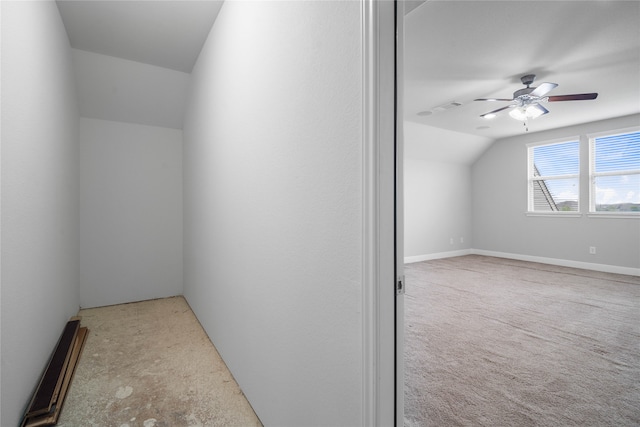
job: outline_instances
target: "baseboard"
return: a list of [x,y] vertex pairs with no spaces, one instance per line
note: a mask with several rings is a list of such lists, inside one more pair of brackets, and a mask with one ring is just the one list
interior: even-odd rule
[[461,250],[451,251],[445,252],[435,253],[413,256],[404,257],[404,263],[406,264],[424,261],[429,260],[447,258],[468,255],[472,253],[470,249],[465,249]]
[[407,264],[430,260],[447,258],[467,255],[472,254],[527,261],[589,270],[637,276],[640,276],[640,268],[636,268],[617,266],[605,264],[590,263],[570,260],[552,258],[502,252],[474,249],[466,249],[454,251],[426,254],[414,256],[408,256],[404,258],[404,263]]
[[473,254],[520,260],[568,267],[585,269],[589,270],[629,275],[640,276],[640,268],[634,268],[602,264],[591,263],[576,261],[544,257],[499,252],[475,249],[471,249],[468,253]]

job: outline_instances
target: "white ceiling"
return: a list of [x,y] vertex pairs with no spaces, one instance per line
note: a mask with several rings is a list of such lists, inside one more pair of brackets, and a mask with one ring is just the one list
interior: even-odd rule
[[[411,10],[405,18],[405,120],[454,131],[495,139],[524,133],[523,123],[512,119],[506,110],[494,120],[481,119],[479,115],[509,104],[505,102],[473,102],[475,98],[511,98],[514,91],[524,87],[519,80],[522,75],[532,73],[537,75],[536,83],[548,81],[560,84],[549,95],[598,92],[597,100],[558,102],[544,104],[550,113],[528,122],[529,133],[631,114],[640,113],[640,1],[437,1],[429,0]],[[462,106],[420,117],[417,113],[458,101]]]
[[117,0],[56,0],[59,10],[73,48],[126,59],[184,72],[190,73],[220,9],[223,2],[216,0],[197,1],[191,0],[174,0],[170,1],[134,0],[125,1]]
[[113,121],[133,123],[177,129],[182,129],[190,77],[187,73],[142,63],[76,49],[72,49],[72,54],[77,92],[78,106],[82,117]]
[[[529,133],[640,112],[640,1],[484,1],[432,0],[424,1],[406,1],[408,11],[405,21],[405,120],[438,128],[477,136],[482,142],[523,133],[523,125],[504,112],[492,121],[481,119],[479,115],[507,104],[495,102],[473,102],[475,98],[488,97],[510,98],[515,90],[522,88],[520,76],[531,73],[538,75],[537,83],[548,81],[560,84],[550,95],[592,92],[600,93],[597,100],[547,103],[549,114],[529,122]],[[56,0],[73,48],[190,73],[222,4],[222,0]],[[438,112],[435,108],[453,102],[462,103],[460,107]],[[424,111],[436,111],[427,116],[416,115]]]

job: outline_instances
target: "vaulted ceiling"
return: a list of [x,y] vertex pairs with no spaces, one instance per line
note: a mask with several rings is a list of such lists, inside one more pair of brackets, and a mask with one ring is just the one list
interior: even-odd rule
[[[416,125],[438,129],[439,138],[447,131],[472,136],[456,139],[481,141],[470,149],[469,142],[460,145],[459,150],[476,150],[465,157],[472,160],[491,140],[523,133],[523,125],[504,112],[492,120],[481,119],[480,115],[507,104],[494,102],[474,102],[475,98],[510,98],[514,91],[524,87],[519,80],[522,75],[532,73],[538,76],[535,84],[548,81],[560,84],[549,94],[599,92],[597,100],[548,103],[550,113],[529,122],[529,133],[637,113],[640,109],[640,1],[504,1],[412,0],[405,3],[408,12],[405,18],[405,90],[404,119]],[[223,2],[215,0],[200,1],[114,0],[56,0],[73,48],[152,65],[185,73],[190,73]],[[114,100],[122,102],[100,108],[122,112],[122,105],[136,101],[115,90],[122,82],[108,82],[110,71],[102,67],[100,83]],[[89,88],[96,75],[85,68],[79,70],[80,78]],[[84,90],[85,102],[104,102],[99,99]],[[412,132],[424,133],[420,126],[411,126]],[[177,127],[175,117],[170,127]],[[149,85],[149,94],[155,90]]]
[[222,1],[213,0],[199,1],[99,0],[57,0],[57,4],[70,41],[71,47],[82,50],[130,60],[184,72],[190,73],[221,7]]
[[198,1],[184,0],[57,0],[57,4],[72,47],[80,113],[83,117],[181,129],[189,81],[189,76],[219,12],[223,2],[215,0]]
[[511,98],[514,91],[524,88],[519,78],[526,74],[537,74],[535,86],[542,82],[553,82],[559,85],[549,95],[598,92],[597,100],[558,102],[544,104],[550,113],[528,122],[529,133],[627,115],[640,113],[640,1],[601,1],[428,1],[416,6],[415,1],[405,20],[405,120],[415,123],[489,139],[495,139],[524,133],[523,123],[515,120],[504,111],[492,120],[482,119],[480,115],[509,104],[506,102],[477,102],[476,98]]

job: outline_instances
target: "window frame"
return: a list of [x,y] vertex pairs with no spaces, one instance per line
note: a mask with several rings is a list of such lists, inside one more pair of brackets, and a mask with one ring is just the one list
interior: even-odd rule
[[587,134],[587,138],[589,161],[589,194],[588,215],[591,217],[604,217],[627,218],[640,218],[640,212],[618,211],[596,211],[596,191],[595,178],[607,176],[619,176],[640,174],[640,169],[600,172],[595,172],[595,161],[596,157],[595,146],[596,139],[605,137],[609,137],[633,133],[640,132],[640,125],[631,127],[600,132]]
[[[582,164],[582,159],[581,152],[582,142],[579,134],[552,140],[540,141],[526,144],[527,152],[527,216],[543,216],[566,217],[582,217],[582,207],[581,186],[582,176],[581,172]],[[573,179],[577,180],[578,187],[577,192],[577,209],[573,211],[549,210],[551,211],[536,211],[534,199],[534,181],[543,181],[551,179]],[[565,143],[578,143],[578,149],[577,155],[578,165],[578,172],[574,174],[556,175],[535,175],[534,153],[534,149],[541,146],[558,145]]]

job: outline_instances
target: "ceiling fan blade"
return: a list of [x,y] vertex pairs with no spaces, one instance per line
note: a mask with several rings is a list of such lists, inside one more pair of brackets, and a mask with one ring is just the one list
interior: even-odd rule
[[540,115],[538,117],[545,114],[549,113],[549,111],[543,106],[539,104],[535,104],[535,108],[540,111]]
[[555,83],[543,82],[530,93],[531,97],[532,96],[540,97],[544,95],[559,85]]
[[515,104],[513,104],[491,111],[481,115],[480,117],[485,118],[485,117],[490,115],[494,115],[497,113],[506,109],[515,107]]
[[474,99],[474,101],[513,101],[513,99],[509,99],[493,98],[481,98],[479,99]]
[[599,93],[586,93],[584,94],[561,95],[553,96],[549,96],[547,101],[550,102],[566,101],[581,100],[589,100],[596,99]]

